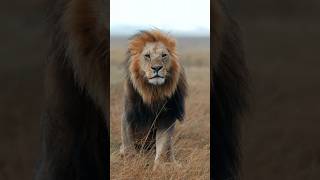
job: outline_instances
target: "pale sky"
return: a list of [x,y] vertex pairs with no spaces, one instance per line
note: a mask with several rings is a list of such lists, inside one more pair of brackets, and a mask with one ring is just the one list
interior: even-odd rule
[[[149,28],[155,27],[164,30],[172,32],[176,32],[183,31],[183,32],[194,31],[201,29],[202,32],[209,34],[210,28],[210,0],[110,0],[110,15],[111,35],[117,31],[125,31],[127,28],[118,28],[121,27],[130,27]],[[127,30],[130,31],[130,28]]]

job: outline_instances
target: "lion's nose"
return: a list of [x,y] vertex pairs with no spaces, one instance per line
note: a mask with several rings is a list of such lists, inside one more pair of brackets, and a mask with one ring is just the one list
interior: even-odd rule
[[160,65],[156,65],[158,66],[152,66],[151,68],[156,72],[157,72],[164,67]]

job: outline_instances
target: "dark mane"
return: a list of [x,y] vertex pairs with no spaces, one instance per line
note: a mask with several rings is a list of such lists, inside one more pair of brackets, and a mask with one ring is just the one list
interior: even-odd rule
[[242,113],[247,108],[248,77],[248,73],[239,32],[240,32],[238,25],[229,16],[225,8],[219,0],[213,2],[213,47],[211,51],[211,57],[213,57],[211,63],[211,110],[212,120],[213,146],[213,177],[218,180],[231,179],[240,179],[239,167],[240,161],[240,145],[239,141],[240,131],[240,120]]
[[107,1],[101,0],[51,0],[47,19],[48,35],[50,43],[45,73],[45,110],[41,119],[42,127],[42,144],[41,148],[40,161],[37,168],[35,179],[40,180],[50,180],[57,179],[62,180],[79,179],[106,179],[108,170],[108,152],[109,148],[107,144],[109,138],[108,134],[109,108],[108,104],[109,100],[109,63],[108,59],[109,39],[107,24],[108,24],[107,17],[108,12]]
[[[152,104],[148,105],[143,102],[142,98],[139,94],[134,88],[131,82],[127,79],[125,84],[127,91],[124,104],[125,104],[125,116],[130,117],[129,121],[133,126],[134,129],[140,130],[145,132],[151,128],[151,133],[149,136],[149,140],[150,144],[145,144],[144,148],[151,147],[154,142],[155,134],[155,127],[159,128],[171,126],[177,120],[182,121],[184,117],[185,111],[184,102],[185,104],[185,97],[186,93],[185,90],[184,85],[180,84],[175,92],[172,97],[166,99],[166,100],[154,102]],[[154,128],[151,126],[155,120]],[[141,144],[137,144],[137,146],[139,149]]]

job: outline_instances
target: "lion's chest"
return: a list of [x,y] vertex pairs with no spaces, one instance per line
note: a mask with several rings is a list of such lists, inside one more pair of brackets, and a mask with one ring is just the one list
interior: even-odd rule
[[130,83],[126,85],[128,89],[126,98],[125,99],[125,113],[127,121],[130,123],[133,129],[139,136],[148,133],[150,129],[164,129],[169,127],[178,119],[182,119],[183,113],[183,107],[184,103],[181,97],[180,93],[175,93],[169,98],[160,101],[156,101],[151,104],[144,103],[142,98],[138,92],[133,87]]
[[161,107],[160,105],[156,105],[152,106],[143,104],[138,104],[140,105],[136,107],[134,112],[130,118],[133,126],[141,132],[147,131],[151,128],[156,128],[158,124],[162,122],[166,117],[167,108],[165,104],[164,103]]

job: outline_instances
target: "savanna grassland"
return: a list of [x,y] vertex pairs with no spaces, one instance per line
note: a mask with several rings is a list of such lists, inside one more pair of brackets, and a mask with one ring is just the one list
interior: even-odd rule
[[133,157],[127,158],[122,158],[119,154],[119,149],[121,142],[121,137],[120,122],[123,109],[123,92],[124,68],[123,63],[125,58],[127,38],[119,37],[113,37],[110,43],[111,71],[110,98],[111,96],[110,123],[111,130],[110,149],[110,175],[111,179],[201,179],[209,179],[210,173],[210,97],[209,85],[210,75],[209,69],[210,65],[209,60],[209,38],[178,38],[178,49],[182,64],[184,65],[189,85],[189,90],[188,97],[186,101],[186,114],[184,123],[177,122],[174,138],[174,151],[177,159],[182,166],[178,167],[170,163],[165,163],[157,171],[152,171],[154,153],[144,154],[137,154]]

